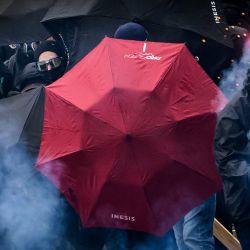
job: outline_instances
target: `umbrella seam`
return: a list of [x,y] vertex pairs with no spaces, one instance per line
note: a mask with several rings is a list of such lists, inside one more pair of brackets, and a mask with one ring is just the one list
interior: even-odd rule
[[172,68],[176,63],[176,62],[179,58],[180,55],[186,47],[186,46],[184,43],[179,52],[180,53],[177,53],[174,60],[173,59],[169,67],[168,66],[168,70],[167,70],[163,73],[161,77],[158,81],[153,91],[157,91],[156,90],[159,86],[165,79],[167,75],[172,69]]
[[[113,87],[115,88],[115,83],[112,69],[111,64],[110,49],[109,42],[107,48],[108,52],[108,54],[107,52],[109,59],[109,66],[112,78]],[[117,99],[118,104],[120,112],[122,117],[123,125],[126,131],[127,131],[127,130],[123,114],[121,107],[121,102],[120,104],[119,99],[115,98],[115,96],[113,97],[116,99]]]
[[27,125],[27,123],[26,123],[30,116],[34,108],[37,104],[38,100],[40,99],[41,95],[44,90],[41,90],[45,88],[42,87],[40,88],[38,88],[37,91],[41,91],[40,92],[38,96],[37,95],[35,100],[33,106],[30,113],[28,114],[27,119],[24,126],[23,126],[22,130],[20,134],[20,138],[22,136],[25,129]]

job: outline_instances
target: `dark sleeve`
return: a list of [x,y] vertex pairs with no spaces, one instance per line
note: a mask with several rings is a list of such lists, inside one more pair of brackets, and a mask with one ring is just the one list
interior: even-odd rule
[[250,128],[250,107],[248,99],[248,95],[241,91],[224,109],[220,114],[218,118],[217,125],[215,133],[215,155],[217,164],[222,177],[238,176],[246,174],[249,170],[250,164],[249,166],[250,150],[248,139],[248,132]]
[[215,156],[219,171],[223,180],[223,186],[225,201],[228,211],[235,220],[239,220],[250,216],[250,161],[249,163],[250,155],[250,144],[248,138],[248,134],[250,127],[250,107],[247,94],[246,96],[243,90],[229,103],[219,115],[215,135]]

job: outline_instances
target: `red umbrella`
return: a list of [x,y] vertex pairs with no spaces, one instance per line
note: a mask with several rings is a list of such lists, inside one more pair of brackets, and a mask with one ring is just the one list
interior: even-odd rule
[[37,166],[61,191],[79,214],[83,224],[88,227],[112,227],[137,230],[162,235],[183,215],[220,189],[221,185],[214,162],[213,139],[217,111],[220,103],[224,98],[216,86],[197,63],[185,45],[120,40],[105,38],[94,50],[63,77],[45,89],[45,114],[42,141]]

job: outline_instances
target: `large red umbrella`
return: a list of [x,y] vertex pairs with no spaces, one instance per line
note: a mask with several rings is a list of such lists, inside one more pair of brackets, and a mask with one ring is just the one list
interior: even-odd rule
[[221,185],[214,162],[213,145],[213,138],[216,119],[216,112],[224,98],[216,86],[197,63],[185,45],[120,40],[105,38],[94,50],[63,77],[45,89],[45,114],[42,141],[37,166],[63,193],[80,216],[83,224],[88,227],[112,227],[138,230],[162,235],[183,215],[220,189]]

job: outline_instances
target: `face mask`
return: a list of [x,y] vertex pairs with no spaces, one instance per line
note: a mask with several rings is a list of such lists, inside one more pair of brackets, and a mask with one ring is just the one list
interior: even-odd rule
[[46,84],[47,85],[55,81],[62,76],[63,72],[63,67],[58,67],[60,68],[57,68],[47,71],[40,72],[44,81]]

